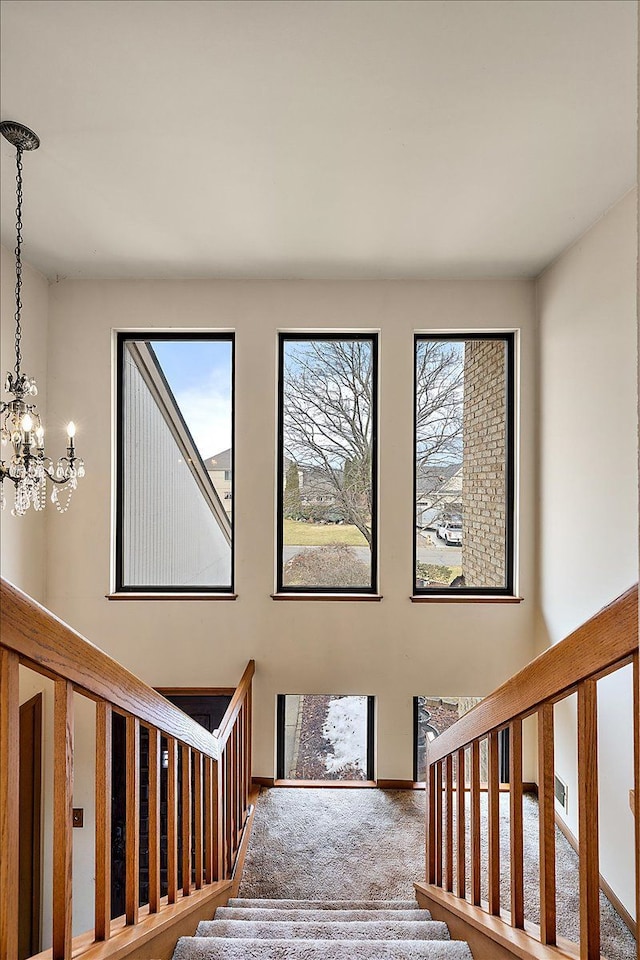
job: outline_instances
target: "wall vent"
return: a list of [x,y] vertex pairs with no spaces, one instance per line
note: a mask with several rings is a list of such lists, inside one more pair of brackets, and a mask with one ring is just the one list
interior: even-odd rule
[[554,786],[555,798],[560,806],[568,813],[568,788],[566,783],[555,773]]

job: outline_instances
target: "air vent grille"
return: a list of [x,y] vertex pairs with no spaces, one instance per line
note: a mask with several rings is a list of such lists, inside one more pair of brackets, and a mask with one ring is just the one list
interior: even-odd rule
[[555,773],[555,798],[563,809],[568,813],[568,788],[566,783]]

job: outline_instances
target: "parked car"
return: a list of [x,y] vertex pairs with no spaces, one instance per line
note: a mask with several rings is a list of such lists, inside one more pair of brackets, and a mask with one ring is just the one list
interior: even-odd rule
[[439,525],[436,532],[439,539],[444,540],[447,545],[460,545],[462,542],[462,524],[461,520],[448,520]]

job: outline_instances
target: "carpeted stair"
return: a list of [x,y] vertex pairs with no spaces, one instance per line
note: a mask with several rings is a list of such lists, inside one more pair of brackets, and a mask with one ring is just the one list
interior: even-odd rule
[[218,908],[213,920],[200,922],[194,937],[184,937],[178,941],[173,960],[304,960],[434,960],[473,960],[467,943],[451,940],[446,924],[432,920],[428,911],[420,910],[416,901],[339,901],[232,899],[227,906]]

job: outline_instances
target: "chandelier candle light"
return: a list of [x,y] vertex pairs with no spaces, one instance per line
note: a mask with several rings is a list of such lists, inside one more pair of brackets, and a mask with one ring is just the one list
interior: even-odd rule
[[[40,141],[36,134],[28,128],[13,121],[3,121],[0,125],[0,132],[16,149],[16,211],[15,362],[14,372],[7,373],[5,390],[11,399],[0,401],[2,457],[0,461],[0,508],[5,510],[6,500],[3,488],[4,480],[9,479],[15,485],[15,503],[11,513],[15,516],[23,516],[32,504],[36,512],[45,508],[47,479],[54,484],[51,499],[60,513],[66,512],[78,479],[84,476],[84,461],[76,457],[74,441],[76,428],[72,421],[67,425],[67,454],[55,462],[45,454],[44,428],[35,403],[30,401],[39,393],[35,380],[22,372],[21,338],[22,236],[22,152],[38,149]],[[66,495],[60,498],[60,490]],[[8,460],[4,459],[6,448]]]

